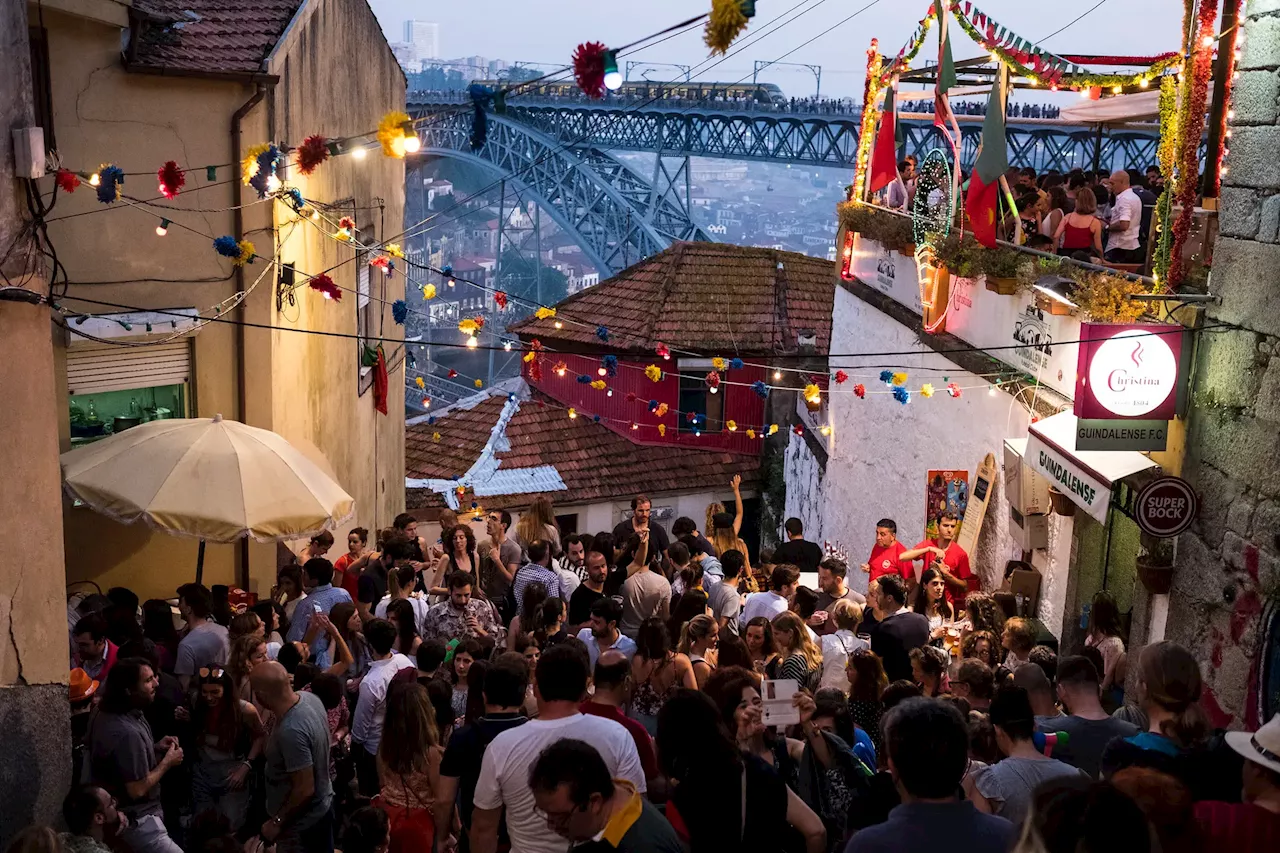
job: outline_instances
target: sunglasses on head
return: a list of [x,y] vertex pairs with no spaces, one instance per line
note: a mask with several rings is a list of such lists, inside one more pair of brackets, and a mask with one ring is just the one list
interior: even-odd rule
[[224,671],[222,668],[214,667],[203,667],[199,670],[198,674],[201,679],[215,680],[219,680],[223,677]]

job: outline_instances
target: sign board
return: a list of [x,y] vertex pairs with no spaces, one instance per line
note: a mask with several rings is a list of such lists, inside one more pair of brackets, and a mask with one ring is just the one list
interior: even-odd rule
[[1093,324],[1081,324],[1074,407],[1074,412],[1080,419],[1135,419],[1168,421],[1176,415],[1183,331],[1181,326],[1149,324],[1145,325]]
[[1135,513],[1137,523],[1142,531],[1154,537],[1163,538],[1174,538],[1186,530],[1194,521],[1198,512],[1198,497],[1190,485],[1181,478],[1169,476],[1160,478],[1150,483],[1139,492],[1136,502]]
[[1111,490],[1110,485],[1066,455],[1032,432],[1028,438],[1024,461],[1027,466],[1048,479],[1053,487],[1065,495],[1099,522],[1105,524],[1107,520]]
[[932,469],[927,472],[926,499],[925,537],[934,537],[938,535],[937,521],[944,513],[950,511],[963,520],[969,500],[969,473],[965,470],[940,470]]
[[975,553],[977,541],[992,494],[992,485],[997,475],[997,469],[994,455],[988,452],[980,464],[972,484],[968,504],[962,517],[962,524],[955,541],[969,554]]
[[1082,418],[1077,421],[1075,450],[1080,451],[1164,451],[1167,445],[1169,422],[1157,420],[1136,420],[1086,419]]
[[886,294],[897,302],[918,313],[922,310],[918,275],[915,257],[905,256],[859,234],[854,234],[849,270],[858,280]]

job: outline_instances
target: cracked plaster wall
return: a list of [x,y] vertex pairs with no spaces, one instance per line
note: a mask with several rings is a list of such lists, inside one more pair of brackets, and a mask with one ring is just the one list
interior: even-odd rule
[[[912,546],[921,538],[924,526],[926,477],[929,469],[967,468],[971,481],[986,452],[995,455],[998,473],[973,562],[987,589],[996,587],[1007,560],[1021,557],[1009,530],[1009,506],[1002,483],[1003,439],[1027,437],[1027,410],[1004,391],[992,396],[982,386],[954,399],[942,391],[927,400],[917,395],[905,406],[886,395],[869,395],[863,400],[851,394],[832,394],[829,403],[830,455],[822,485],[820,508],[822,537],[846,548],[854,566],[865,560],[874,542],[874,525],[883,516],[897,521],[901,540]],[[836,288],[833,322],[832,352],[894,352],[916,350],[921,354],[898,358],[896,369],[911,373],[911,387],[928,380],[940,389],[949,380],[964,388],[983,385],[983,379],[965,371],[917,342],[916,334],[843,288]],[[1050,550],[1034,552],[1033,562],[1043,575],[1040,615],[1052,632],[1060,632],[1071,543],[1071,520],[1050,515]],[[873,375],[872,379],[858,378],[870,391],[877,390],[874,375],[881,369],[841,365],[849,374]],[[867,575],[857,571],[849,573],[853,587],[865,591]],[[807,489],[809,480],[788,478],[788,509],[793,486]],[[921,367],[939,368],[926,374],[914,372]]]
[[[1280,345],[1280,323],[1274,310],[1275,271],[1280,268],[1280,237],[1276,236],[1280,204],[1280,176],[1276,156],[1280,137],[1280,1],[1255,0],[1249,4],[1244,25],[1245,42],[1234,96],[1231,149],[1221,193],[1220,238],[1216,246],[1210,288],[1223,302],[1208,309],[1207,322],[1226,321],[1254,330],[1200,335],[1186,473],[1201,496],[1200,518],[1179,542],[1166,637],[1186,645],[1199,657],[1209,690],[1205,705],[1218,726],[1257,728],[1266,686],[1259,683],[1257,665],[1262,645],[1261,613],[1280,593]],[[1269,699],[1272,714],[1280,703],[1280,695]]]

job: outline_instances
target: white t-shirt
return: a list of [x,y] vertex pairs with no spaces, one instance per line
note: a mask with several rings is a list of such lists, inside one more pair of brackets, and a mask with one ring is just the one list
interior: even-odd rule
[[[415,616],[415,626],[420,637],[425,635],[425,622],[427,613],[431,606],[426,599],[410,596],[407,600],[411,603]],[[391,596],[387,594],[376,605],[374,613],[377,618],[386,619]]]
[[535,802],[529,784],[529,772],[544,748],[566,737],[583,741],[597,749],[608,767],[612,778],[629,780],[642,794],[648,789],[632,735],[617,722],[592,715],[573,714],[567,717],[550,721],[537,719],[500,733],[485,750],[473,803],[477,809],[495,809],[505,806],[507,824],[513,851],[520,853],[566,853],[566,840],[548,828],[545,818],[534,813]]
[[1112,208],[1110,222],[1128,221],[1128,227],[1125,231],[1112,232],[1108,241],[1107,247],[1129,250],[1138,249],[1142,218],[1142,202],[1131,187],[1117,195]]
[[746,624],[756,617],[765,616],[771,620],[788,609],[788,603],[786,598],[772,591],[755,593],[748,596],[739,619],[740,631],[745,631]]

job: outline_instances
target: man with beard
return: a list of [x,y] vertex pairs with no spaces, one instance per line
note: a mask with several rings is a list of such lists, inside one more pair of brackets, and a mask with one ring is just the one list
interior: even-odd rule
[[567,621],[571,633],[575,633],[588,626],[591,616],[591,609],[594,604],[605,597],[604,587],[608,572],[608,562],[605,554],[592,550],[586,557],[586,578],[573,592],[570,598]]
[[634,655],[637,647],[633,639],[621,633],[618,626],[622,615],[622,605],[613,598],[603,598],[591,605],[588,626],[580,631],[577,636],[586,646],[589,657],[589,667],[593,671],[601,653],[613,649],[623,653],[629,661]]
[[102,788],[91,785],[73,787],[64,800],[62,810],[65,821],[69,831],[61,833],[60,838],[65,853],[110,853],[111,848],[105,843],[108,838],[116,839],[128,825],[127,818],[118,811],[115,798]]
[[172,768],[182,763],[183,752],[174,736],[167,736],[156,742],[143,712],[155,698],[158,679],[150,664],[141,658],[126,658],[117,661],[109,676],[97,715],[91,723],[88,735],[88,753],[91,783],[104,789],[121,804],[128,822],[121,834],[122,840],[137,853],[181,853],[181,848],[168,835],[162,819],[160,780]]

